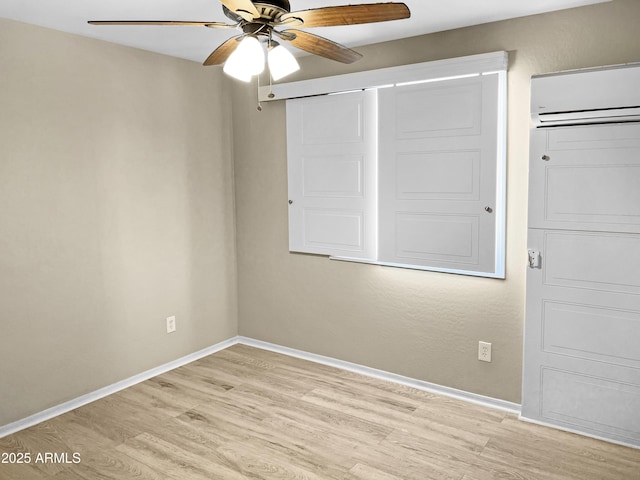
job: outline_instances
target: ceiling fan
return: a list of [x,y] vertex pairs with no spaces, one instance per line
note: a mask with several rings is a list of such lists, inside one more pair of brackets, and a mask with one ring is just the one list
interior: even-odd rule
[[[204,62],[204,66],[224,64],[241,45],[250,43],[247,39],[253,39],[254,49],[256,44],[262,49],[256,39],[261,39],[266,43],[270,53],[280,44],[272,39],[275,36],[301,50],[346,64],[354,62],[361,58],[361,54],[347,47],[320,36],[293,27],[307,28],[361,24],[410,18],[409,8],[403,3],[395,2],[323,7],[291,12],[289,0],[219,0],[225,14],[233,23],[198,21],[168,21],[130,20],[88,21],[94,25],[158,25],[181,26],[202,26],[210,28],[238,28],[242,33],[229,39],[216,48]],[[273,72],[272,63],[270,54],[269,65]],[[284,54],[294,58],[288,51]],[[261,64],[264,68],[264,57]],[[240,50],[248,49],[243,46]]]

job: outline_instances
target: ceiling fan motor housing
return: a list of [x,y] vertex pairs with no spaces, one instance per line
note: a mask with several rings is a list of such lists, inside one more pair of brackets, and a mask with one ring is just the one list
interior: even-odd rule
[[[267,0],[265,1],[253,2],[260,15],[261,16],[253,20],[261,23],[264,22],[276,22],[284,14],[290,12],[290,2],[287,0]],[[229,18],[235,22],[242,22],[243,18],[223,5],[224,14]]]

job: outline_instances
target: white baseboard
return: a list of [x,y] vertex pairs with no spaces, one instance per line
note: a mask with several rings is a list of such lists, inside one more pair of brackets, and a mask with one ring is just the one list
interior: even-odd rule
[[372,368],[336,359],[241,336],[236,336],[214,345],[97,390],[12,423],[0,427],[0,438],[4,437],[65,413],[139,383],[220,351],[238,343],[330,366],[386,381],[415,388],[423,391],[467,401],[472,403],[513,413],[520,414],[520,405],[515,403],[476,394],[419,380]]
[[20,420],[5,425],[0,427],[0,438],[4,437],[60,415],[144,381],[222,350],[238,343],[240,337],[232,337],[232,338],[154,368],[76,398],[30,416]]
[[435,384],[364,366],[328,357],[245,337],[239,336],[238,343],[254,347],[334,367],[366,376],[414,388],[432,393],[462,400],[472,403],[512,413],[519,414],[521,409],[519,404]]

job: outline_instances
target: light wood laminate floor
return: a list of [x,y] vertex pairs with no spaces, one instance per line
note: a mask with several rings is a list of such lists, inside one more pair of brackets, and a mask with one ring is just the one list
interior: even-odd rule
[[[478,480],[501,479],[536,480],[640,480],[640,451],[518,421],[514,415],[242,345],[236,345],[225,350],[0,440],[0,452],[29,452],[31,464],[0,464],[0,479],[23,480],[118,480],[125,479],[212,480],[270,479],[321,480]],[[67,460],[73,462],[73,452],[80,455],[80,463],[35,463],[36,455],[48,453],[67,454]]]

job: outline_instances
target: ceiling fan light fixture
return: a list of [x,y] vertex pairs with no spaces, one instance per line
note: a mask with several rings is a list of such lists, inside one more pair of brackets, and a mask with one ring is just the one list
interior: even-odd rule
[[230,57],[225,63],[223,69],[224,73],[236,79],[247,83],[251,81],[252,75],[248,70],[244,64],[240,61],[235,60]]
[[292,53],[281,45],[277,45],[268,51],[268,64],[271,75],[274,81],[276,81],[299,70],[300,66]]
[[248,35],[242,39],[236,49],[229,57],[225,63],[223,70],[225,73],[237,79],[248,83],[253,75],[259,75],[264,70],[265,62],[265,57],[263,48],[258,39],[254,36]]

